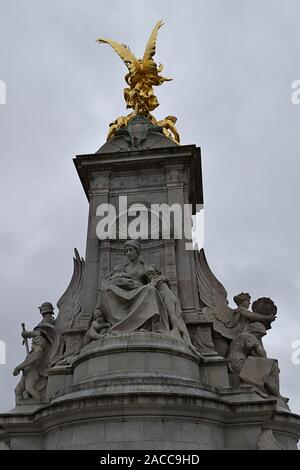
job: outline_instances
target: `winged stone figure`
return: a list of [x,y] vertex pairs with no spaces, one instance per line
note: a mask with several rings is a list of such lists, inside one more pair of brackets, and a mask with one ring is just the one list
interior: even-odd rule
[[[125,80],[128,85],[124,90],[124,96],[127,107],[134,110],[127,116],[121,116],[110,125],[110,130],[108,135],[108,139],[112,138],[116,131],[122,126],[126,126],[129,120],[137,115],[142,115],[148,117],[151,123],[155,125],[157,122],[153,115],[149,114],[160,105],[153,91],[153,86],[160,86],[166,81],[173,80],[160,75],[163,69],[163,64],[157,65],[153,58],[156,51],[156,43],[158,31],[164,23],[160,20],[155,26],[152,31],[149,39],[142,59],[137,59],[128,46],[109,39],[97,39],[97,43],[104,43],[110,45],[123,61],[128,69],[128,74],[125,76]],[[164,120],[159,121],[159,124],[163,129],[164,134],[179,144],[179,135],[174,125],[176,121],[175,116],[169,116]]]
[[227,357],[230,342],[240,333],[246,330],[250,322],[262,322],[267,329],[271,328],[271,323],[276,319],[277,308],[272,300],[268,298],[261,298],[252,303],[252,311],[249,309],[251,296],[247,293],[241,293],[237,295],[233,299],[237,306],[234,310],[229,306],[227,291],[214,275],[210,269],[206,259],[205,253],[202,248],[201,251],[195,250],[195,262],[197,282],[199,296],[203,306],[202,310],[213,323],[213,327],[215,332],[215,338],[216,348],[221,355]]

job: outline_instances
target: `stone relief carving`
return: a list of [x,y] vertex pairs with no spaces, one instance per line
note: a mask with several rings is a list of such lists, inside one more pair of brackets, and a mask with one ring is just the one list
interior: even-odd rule
[[82,340],[82,334],[79,327],[82,302],[82,296],[84,275],[85,263],[84,259],[78,253],[77,249],[74,249],[75,255],[73,258],[73,273],[69,285],[64,293],[57,302],[57,306],[59,310],[55,324],[56,329],[63,339],[64,347],[56,361],[57,364],[62,365],[66,365],[70,363],[73,357],[79,352]]
[[173,183],[182,182],[183,180],[183,170],[173,169],[169,171],[167,175],[167,179],[168,183]]
[[77,249],[74,249],[75,256],[73,258],[73,274],[67,289],[57,302],[57,306],[59,310],[55,324],[58,331],[63,332],[77,325],[78,319],[81,312],[82,296],[83,281],[85,265],[84,259],[80,257]]
[[91,180],[91,189],[95,191],[104,189],[108,189],[109,185],[109,177],[107,176],[100,175],[96,175],[93,178],[92,182]]
[[149,331],[160,332],[165,332],[169,331],[167,310],[156,288],[148,282],[145,275],[146,269],[145,264],[139,259],[141,250],[140,243],[134,240],[128,240],[124,246],[124,253],[129,261],[124,265],[117,265],[101,283],[101,295],[100,308],[106,316],[108,322],[112,324],[110,331],[112,333],[132,332],[140,329]]
[[94,312],[89,326],[83,340],[82,346],[84,347],[85,346],[93,341],[97,340],[106,335],[111,325],[108,321],[107,323],[104,313],[101,310],[97,308]]
[[189,348],[198,358],[202,359],[201,352],[192,345],[191,339],[183,318],[179,300],[171,289],[170,280],[162,274],[161,268],[156,265],[148,265],[140,260],[141,246],[137,240],[127,240],[124,245],[124,253],[127,258],[126,264],[118,264],[102,280],[100,284],[100,295],[99,304],[96,308],[84,338],[82,346],[86,346],[90,342],[108,334],[115,334],[128,333],[136,331],[145,331],[170,334],[183,340]]
[[152,174],[146,175],[148,174],[144,175],[141,175],[141,176],[139,180],[139,184],[144,187],[149,185],[154,186],[161,185],[165,184],[166,180],[166,176],[163,174]]
[[188,329],[191,339],[193,346],[199,351],[203,354],[212,354],[216,355],[214,343],[212,337],[212,329],[210,324],[205,322],[197,322],[193,324],[189,324]]
[[163,127],[159,123],[155,125],[152,124],[147,117],[140,115],[135,117],[134,117],[128,122],[127,126],[122,127],[114,133],[114,136],[99,149],[97,153],[105,153],[152,148],[167,147],[174,147],[178,145],[173,141],[164,135]]
[[133,172],[128,176],[123,174],[117,175],[113,175],[110,182],[110,187],[112,191],[118,190],[126,188],[134,188],[138,189],[141,187],[145,188],[147,186],[161,186],[166,184],[166,175],[162,174],[147,173],[143,173]]

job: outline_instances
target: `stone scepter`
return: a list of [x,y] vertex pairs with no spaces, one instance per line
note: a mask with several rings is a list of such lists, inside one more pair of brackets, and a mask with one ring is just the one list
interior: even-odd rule
[[[29,354],[29,349],[28,338],[25,338],[24,336],[22,344],[24,345],[25,343],[25,346],[27,354]],[[25,323],[23,323],[21,324],[22,330],[22,332],[26,331],[25,327]]]

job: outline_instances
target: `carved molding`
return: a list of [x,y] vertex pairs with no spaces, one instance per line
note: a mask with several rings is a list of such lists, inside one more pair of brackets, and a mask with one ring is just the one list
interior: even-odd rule
[[286,450],[285,447],[280,444],[275,438],[272,430],[262,430],[262,431],[258,438],[257,445],[258,449],[261,450]]

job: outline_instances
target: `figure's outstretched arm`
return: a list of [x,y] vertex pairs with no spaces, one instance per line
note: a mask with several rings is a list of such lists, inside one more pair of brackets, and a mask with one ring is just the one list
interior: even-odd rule
[[240,309],[240,313],[247,318],[252,321],[257,321],[265,323],[266,322],[274,321],[275,319],[275,315],[265,315],[253,312],[249,310],[244,309]]
[[22,330],[22,336],[24,339],[27,338],[33,338],[41,335],[41,332],[37,330],[33,331],[28,331],[24,330],[23,332]]

